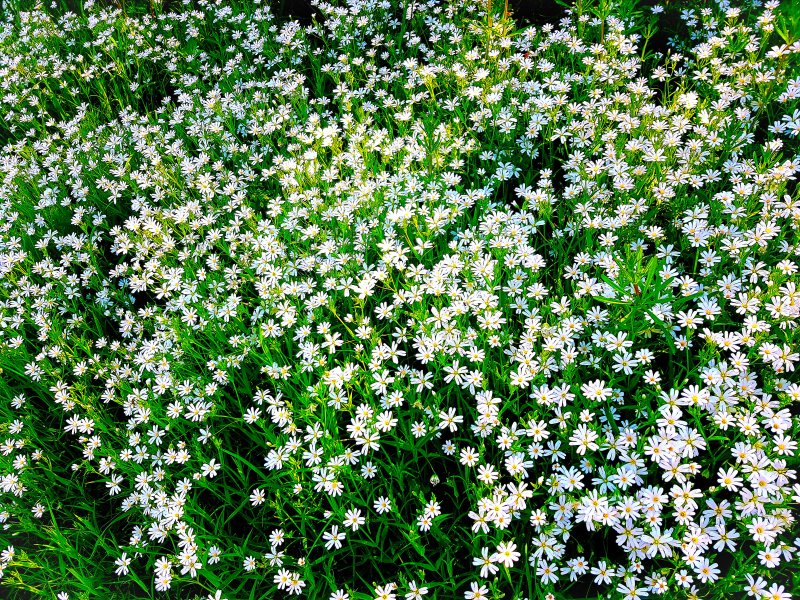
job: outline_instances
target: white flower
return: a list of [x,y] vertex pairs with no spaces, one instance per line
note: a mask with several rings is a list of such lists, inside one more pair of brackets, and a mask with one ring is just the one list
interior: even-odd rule
[[257,506],[261,504],[265,501],[266,495],[264,491],[258,488],[251,493],[250,497],[250,501],[253,506]]
[[388,498],[384,496],[379,496],[375,501],[373,506],[376,512],[380,514],[391,511],[391,502]]
[[498,545],[496,552],[491,556],[492,562],[503,564],[507,568],[512,567],[522,554],[516,551],[516,544],[513,542],[503,542]]
[[256,560],[254,556],[249,556],[244,559],[243,564],[245,571],[253,571],[256,567]]
[[129,566],[131,563],[131,558],[127,557],[127,553],[123,553],[119,558],[115,560],[115,565],[117,565],[116,573],[118,576],[127,575],[129,571]]
[[202,465],[202,475],[205,477],[212,478],[216,476],[220,465],[216,463],[215,459],[212,458],[208,463]]
[[332,526],[330,531],[326,531],[323,535],[323,539],[326,540],[325,547],[327,549],[335,548],[338,549],[342,547],[342,542],[346,536],[345,532],[339,532],[339,529],[337,525]]

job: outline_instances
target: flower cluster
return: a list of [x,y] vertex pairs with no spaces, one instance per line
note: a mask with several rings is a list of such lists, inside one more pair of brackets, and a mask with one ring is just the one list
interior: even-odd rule
[[310,25],[280,18],[257,0],[153,3],[141,14],[86,2],[77,13],[38,8],[20,13],[0,31],[0,143],[0,456],[0,585],[51,590],[61,600],[85,594],[223,599],[304,595],[314,598],[539,597],[583,597],[598,589],[614,598],[747,596],[789,600],[799,558],[797,457],[800,343],[800,199],[795,185],[800,164],[800,42],[790,38],[779,3],[717,1],[677,12],[684,31],[658,52],[646,49],[663,9],[630,12],[623,2],[579,3],[557,24],[521,27],[490,3],[467,0],[318,2]]

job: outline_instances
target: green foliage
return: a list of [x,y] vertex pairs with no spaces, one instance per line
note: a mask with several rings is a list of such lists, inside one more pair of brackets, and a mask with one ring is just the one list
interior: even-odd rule
[[251,600],[297,594],[313,598],[716,598],[750,596],[785,600],[799,589],[797,536],[798,324],[800,13],[791,2],[707,3],[582,0],[565,4],[561,22],[523,27],[497,0],[318,2],[310,25],[287,17],[288,3],[191,0],[37,3],[5,0],[0,46],[0,596],[14,598]]

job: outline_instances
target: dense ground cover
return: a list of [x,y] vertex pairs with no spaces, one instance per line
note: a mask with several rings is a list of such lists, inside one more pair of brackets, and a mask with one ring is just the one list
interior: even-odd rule
[[239,600],[300,595],[312,598],[741,598],[786,600],[800,589],[797,454],[800,425],[798,363],[800,171],[800,14],[791,3],[577,1],[551,24],[517,22],[501,2],[384,0],[315,3],[315,15],[301,23],[257,0],[109,4],[89,1],[64,5],[5,5],[0,47],[0,596],[12,598],[198,598]]

